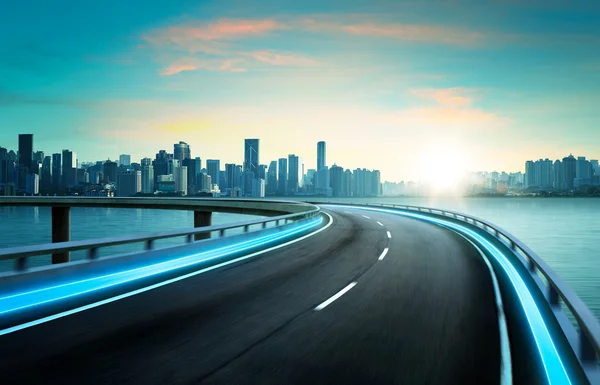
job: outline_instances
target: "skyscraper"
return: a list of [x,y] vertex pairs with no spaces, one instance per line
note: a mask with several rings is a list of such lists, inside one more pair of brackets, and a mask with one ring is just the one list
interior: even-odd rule
[[317,143],[317,172],[326,166],[326,142],[322,141],[321,141]]
[[62,186],[62,158],[60,153],[56,153],[52,155],[52,188],[55,190],[60,190]]
[[343,197],[343,187],[344,169],[334,164],[330,169],[330,180],[332,192],[332,197]]
[[118,174],[117,179],[117,195],[120,197],[125,197],[132,196],[140,192],[142,187],[142,173],[139,171],[123,171]]
[[574,185],[574,180],[576,176],[576,160],[571,154],[567,157],[563,158],[562,163],[562,170],[561,174],[562,178],[561,189],[566,190],[573,189]]
[[121,154],[119,157],[119,166],[123,166],[128,167],[131,165],[131,156],[127,154]]
[[239,181],[238,176],[236,172],[237,169],[236,164],[227,163],[229,164],[225,164],[225,182],[226,180],[225,186],[222,186],[221,191],[225,190],[226,189],[233,189],[237,187],[239,187]]
[[53,182],[52,177],[52,156],[45,156],[43,161],[40,176],[41,174],[40,186],[41,190],[51,190]]
[[267,193],[270,195],[275,195],[277,192],[278,187],[277,184],[277,161],[271,161],[269,166],[267,178],[266,183]]
[[33,148],[33,134],[19,134],[18,147],[18,164],[27,168],[27,172],[32,172]]
[[244,166],[243,171],[246,172],[250,171],[254,173],[254,175],[258,175],[259,159],[259,139],[245,139],[244,152]]
[[290,154],[288,157],[288,183],[287,194],[293,194],[298,192],[300,175],[301,175],[299,157],[294,154]]
[[529,160],[530,161],[526,161],[525,169],[526,175],[526,187],[531,187],[536,186],[536,173],[535,164],[533,161]]
[[117,181],[117,163],[109,160],[107,160],[104,164],[103,168],[104,182],[105,183],[116,183]]
[[288,163],[286,158],[280,158],[278,161],[278,186],[277,193],[280,195],[285,195],[287,192],[288,167]]
[[142,182],[141,191],[145,194],[149,194],[154,192],[155,186],[154,169],[152,165],[152,160],[149,158],[145,158],[141,160],[141,168]]
[[209,159],[207,160],[206,161],[206,165],[207,173],[211,178],[211,183],[214,184],[218,184],[220,180],[220,160],[217,160]]
[[174,145],[174,149],[173,158],[178,160],[182,163],[185,159],[190,159],[191,157],[191,152],[190,147],[186,142],[180,141],[179,143],[175,144]]
[[71,187],[75,185],[77,180],[76,175],[77,167],[76,162],[76,154],[73,152],[66,149],[62,151],[62,183],[64,188]]

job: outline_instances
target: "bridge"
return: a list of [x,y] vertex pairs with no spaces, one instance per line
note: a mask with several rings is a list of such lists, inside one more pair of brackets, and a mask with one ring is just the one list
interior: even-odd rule
[[[464,214],[428,208],[394,205],[316,204],[280,201],[223,199],[67,198],[0,197],[0,206],[52,206],[52,244],[0,249],[0,260],[13,261],[14,270],[0,274],[0,376],[2,383],[101,384],[113,383],[292,384],[368,383],[435,384],[600,384],[600,323],[580,299],[543,260],[518,239],[492,223]],[[159,233],[70,242],[70,208],[89,207],[157,208],[195,211],[193,228]],[[211,225],[211,212],[256,213],[264,218],[225,225]],[[140,242],[144,251],[100,257],[101,248]],[[181,246],[157,248],[156,239],[182,238]],[[43,255],[53,255],[51,266],[32,267],[30,261]],[[70,261],[70,252],[87,249],[87,259]]]

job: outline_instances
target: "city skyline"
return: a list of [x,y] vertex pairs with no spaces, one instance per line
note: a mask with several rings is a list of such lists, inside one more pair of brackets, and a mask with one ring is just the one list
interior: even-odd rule
[[388,180],[412,180],[423,171],[413,167],[442,152],[452,170],[477,162],[483,170],[522,170],[524,159],[561,158],[570,153],[593,154],[600,139],[598,103],[600,92],[595,85],[600,81],[599,24],[600,5],[584,1],[491,2],[484,6],[465,1],[389,2],[333,2],[324,10],[311,1],[300,4],[268,1],[250,5],[238,1],[206,2],[190,6],[187,2],[146,2],[142,11],[137,7],[120,7],[116,1],[89,8],[79,2],[66,0],[63,12],[51,18],[32,16],[29,10],[34,7],[39,15],[52,14],[53,4],[33,0],[27,3],[13,2],[0,17],[0,32],[12,37],[0,43],[3,60],[0,64],[0,103],[0,146],[17,148],[14,132],[30,132],[36,136],[36,145],[53,154],[70,147],[86,153],[82,160],[100,159],[106,154],[129,154],[136,160],[153,154],[147,150],[184,139],[206,158],[219,158],[224,163],[238,162],[239,152],[235,145],[245,138],[261,138],[263,159],[279,159],[278,147],[284,146],[287,154],[303,154],[307,168],[317,168],[313,137],[335,144],[327,158],[350,169],[357,167],[379,168]]

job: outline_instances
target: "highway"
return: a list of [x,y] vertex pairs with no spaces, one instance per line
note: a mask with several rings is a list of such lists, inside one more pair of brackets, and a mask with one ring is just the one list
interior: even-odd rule
[[187,384],[335,384],[500,384],[501,356],[498,320],[492,280],[486,265],[475,248],[460,236],[446,229],[414,219],[384,213],[323,205],[333,222],[326,230],[297,243],[253,258],[98,307],[0,337],[0,378],[2,383],[87,384]]

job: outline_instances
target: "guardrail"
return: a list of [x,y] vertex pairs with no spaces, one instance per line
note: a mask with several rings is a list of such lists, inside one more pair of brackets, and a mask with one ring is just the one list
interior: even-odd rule
[[295,221],[310,218],[320,214],[320,208],[312,205],[313,209],[306,211],[254,220],[221,225],[198,227],[185,230],[178,230],[140,235],[115,237],[87,240],[52,243],[38,245],[17,247],[0,249],[0,260],[15,260],[14,271],[24,271],[27,267],[27,261],[30,257],[60,253],[83,250],[88,250],[87,256],[91,260],[98,259],[98,248],[144,242],[146,250],[153,250],[155,240],[179,237],[186,237],[186,243],[193,243],[196,235],[210,234],[216,232],[223,238],[227,230],[242,228],[244,232],[248,232],[251,226],[261,225],[264,230],[270,222],[276,225],[286,224],[290,221]]
[[[391,204],[349,204],[355,206],[378,207],[389,208],[433,214],[461,221],[482,229],[509,248],[520,261],[525,264],[532,277],[537,278],[537,271],[545,278],[546,282],[536,279],[536,282],[546,290],[545,296],[555,314],[562,311],[560,307],[561,300],[572,314],[579,330],[574,330],[570,322],[559,322],[564,333],[586,372],[590,370],[594,371],[594,375],[598,377],[598,357],[600,357],[600,322],[585,304],[567,284],[554,272],[548,264],[526,245],[507,231],[485,220],[469,215],[452,211],[425,207]],[[327,202],[327,204],[345,204],[343,203]]]

